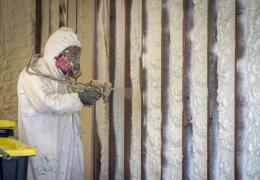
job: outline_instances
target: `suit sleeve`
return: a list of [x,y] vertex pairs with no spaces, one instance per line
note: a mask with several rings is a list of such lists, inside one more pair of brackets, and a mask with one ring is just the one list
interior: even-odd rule
[[71,113],[80,111],[82,109],[83,105],[80,100],[77,93],[64,93],[66,94],[58,93],[54,93],[54,90],[50,82],[50,80],[42,77],[32,75],[28,75],[25,71],[24,74],[23,88],[25,93],[31,103],[38,112],[55,113]]

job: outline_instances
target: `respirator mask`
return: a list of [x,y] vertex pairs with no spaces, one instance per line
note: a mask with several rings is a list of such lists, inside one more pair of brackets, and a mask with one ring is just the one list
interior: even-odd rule
[[56,57],[56,67],[60,69],[66,76],[69,76],[76,79],[77,78],[81,75],[80,66],[80,62],[79,64],[81,52],[81,48],[77,46],[70,46],[62,51],[58,57]]
[[[80,60],[81,48],[77,46],[70,46],[62,51],[58,57],[55,57],[56,61],[56,67],[62,71],[67,78],[63,79],[58,78],[45,73],[40,71],[37,67],[38,60],[43,57],[41,53],[36,55],[32,58],[30,58],[28,64],[27,64],[25,69],[28,74],[38,76],[52,80],[63,84],[71,88],[72,92],[82,92],[86,90],[93,90],[98,92],[103,96],[104,102],[108,102],[109,100],[109,96],[113,88],[112,89],[112,84],[109,82],[103,82],[96,80],[91,80],[87,83],[83,83],[77,82],[77,78],[81,75],[79,62]],[[69,77],[75,78],[75,79],[74,83]]]

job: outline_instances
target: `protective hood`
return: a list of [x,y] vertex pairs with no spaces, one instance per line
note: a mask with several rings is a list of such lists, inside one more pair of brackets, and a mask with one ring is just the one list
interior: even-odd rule
[[56,66],[55,61],[56,63],[55,57],[56,57],[65,49],[70,46],[76,46],[81,47],[80,41],[79,41],[77,36],[73,31],[71,28],[63,27],[62,27],[51,35],[48,40],[45,46],[43,57],[44,60],[47,64],[51,71],[55,77],[61,77],[64,75],[63,74]]

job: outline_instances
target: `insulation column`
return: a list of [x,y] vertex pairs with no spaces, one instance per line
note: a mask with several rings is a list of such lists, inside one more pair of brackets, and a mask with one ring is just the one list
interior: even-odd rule
[[235,179],[259,179],[260,175],[260,171],[259,167],[260,157],[259,153],[260,151],[259,141],[260,129],[260,115],[259,111],[260,103],[260,96],[259,92],[260,86],[260,55],[259,57],[260,47],[259,41],[260,37],[260,13],[259,15],[260,3],[256,0],[236,0],[236,73],[236,78],[235,82],[236,94],[235,100],[236,106],[235,112],[236,112],[235,121],[236,125],[235,144]]
[[146,146],[146,154],[141,154],[145,157],[144,168],[142,173],[145,173],[145,179],[157,179],[161,178],[161,61],[161,1],[155,0],[150,1],[146,1],[143,5],[143,11],[146,11],[146,25],[143,30],[145,34],[145,41],[143,49],[143,57],[142,61],[144,74],[143,75],[146,80],[145,84],[145,88],[143,92],[143,102],[146,107],[146,111],[144,115],[143,127],[142,131],[146,131],[146,137],[144,143],[145,148]]
[[193,169],[193,180],[207,179],[207,92],[208,94],[207,87],[207,36],[207,13],[208,15],[207,2],[209,1],[203,0],[194,0],[194,24],[193,29],[191,33],[192,46],[191,75],[191,104],[193,131],[193,153],[192,157]]
[[215,47],[215,51],[218,57],[218,71],[217,69],[218,77],[218,95],[217,100],[219,104],[218,109],[219,107],[219,162],[217,178],[225,180],[234,179],[234,114],[234,106],[235,82],[235,34],[229,32],[235,32],[235,0],[228,1],[222,0],[217,0],[217,10],[218,14],[217,23],[217,42]]
[[138,0],[132,0],[131,11],[130,10],[131,16],[131,23],[130,21],[131,26],[130,31],[130,49],[128,49],[130,56],[130,73],[132,89],[132,96],[130,97],[126,94],[127,98],[132,98],[131,99],[132,110],[131,123],[131,133],[130,162],[124,162],[126,163],[130,163],[131,179],[136,180],[141,179],[141,90],[140,85],[141,81],[141,77],[140,70],[141,72],[142,42],[142,1]]
[[162,128],[161,132],[162,136],[162,162],[161,166],[162,170],[162,179],[182,179],[182,109],[182,73],[183,51],[183,20],[183,0],[164,0],[162,6],[162,53],[161,51],[162,57],[161,61],[162,65],[161,69],[162,89],[162,103],[161,107],[162,111]]
[[[109,29],[110,19],[109,15],[110,11],[109,0],[104,1],[97,1],[96,10],[96,39],[95,44],[96,42],[95,57],[95,78],[102,81],[109,81],[109,39],[110,41],[109,34]],[[107,180],[109,175],[109,117],[109,104],[104,104],[101,100],[96,103],[95,113],[95,117],[97,125],[97,129],[101,147],[100,152],[101,153],[99,161],[101,167],[98,166],[99,173],[97,171],[98,178],[103,180]]]
[[260,30],[260,2],[257,0],[244,1],[244,3],[246,6],[245,12],[248,12],[247,16],[248,22],[244,22],[248,30],[246,31],[247,39],[245,46],[246,48],[246,57],[247,55],[246,65],[247,69],[245,73],[245,97],[247,100],[246,112],[247,117],[243,120],[249,125],[246,125],[246,131],[245,141],[246,139],[245,152],[246,155],[245,160],[245,169],[246,175],[248,179],[260,178],[260,131],[260,77]]
[[125,86],[125,31],[125,4],[123,0],[112,0],[110,6],[110,69],[110,79],[115,89],[112,93],[110,107],[110,122],[109,131],[110,135],[109,144],[109,170],[110,168],[109,177],[112,179],[123,179],[124,177],[124,122],[124,106],[125,96],[124,98],[125,88],[121,88]]

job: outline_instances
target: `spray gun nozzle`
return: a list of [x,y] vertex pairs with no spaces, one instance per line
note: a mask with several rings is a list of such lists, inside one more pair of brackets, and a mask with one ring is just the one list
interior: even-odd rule
[[89,83],[90,86],[100,89],[100,90],[102,93],[104,102],[108,102],[110,93],[111,93],[112,89],[112,83],[108,82],[103,82],[96,80],[91,80]]

